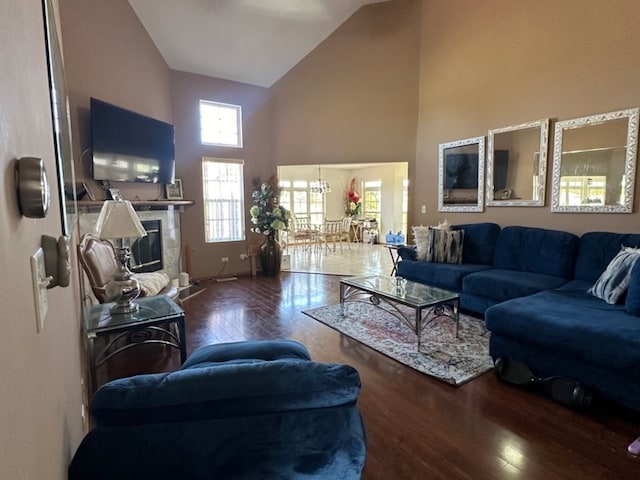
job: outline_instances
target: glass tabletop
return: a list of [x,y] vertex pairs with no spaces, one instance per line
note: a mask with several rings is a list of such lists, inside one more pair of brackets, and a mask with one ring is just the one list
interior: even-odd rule
[[138,311],[130,314],[111,314],[110,309],[115,303],[108,303],[96,305],[89,308],[85,313],[85,321],[86,333],[106,332],[126,326],[132,326],[152,321],[173,320],[177,317],[184,316],[184,310],[169,298],[164,295],[140,298],[135,301],[140,307]]
[[442,289],[407,280],[400,277],[388,276],[361,276],[359,277],[350,277],[342,278],[340,282],[347,285],[405,303],[415,307],[425,307],[450,300],[455,300],[459,298],[459,294],[455,292]]

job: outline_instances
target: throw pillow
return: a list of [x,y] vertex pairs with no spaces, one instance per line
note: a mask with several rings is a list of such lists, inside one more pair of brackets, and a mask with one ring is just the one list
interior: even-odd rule
[[625,304],[626,312],[632,315],[640,316],[640,261],[636,261],[630,273],[629,282]]
[[427,254],[429,239],[429,227],[421,226],[413,226],[412,231],[414,238],[414,243],[416,246],[416,260],[421,261],[425,261]]
[[464,230],[444,230],[436,228],[429,228],[429,240],[426,261],[438,263],[443,263],[458,264],[462,263],[462,258],[464,234]]
[[155,296],[170,283],[169,276],[163,272],[159,271],[157,272],[149,272],[136,274],[135,277],[138,281],[141,291],[141,296]]
[[451,228],[451,226],[446,219],[444,221],[439,223],[436,227],[432,227],[441,230],[450,230]]
[[640,249],[624,247],[609,264],[593,286],[587,292],[605,301],[609,304],[615,304],[622,296],[628,288],[631,271],[634,265],[640,256]]

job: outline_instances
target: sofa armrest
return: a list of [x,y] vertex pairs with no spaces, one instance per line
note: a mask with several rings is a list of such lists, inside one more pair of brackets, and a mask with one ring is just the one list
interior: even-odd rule
[[416,247],[414,246],[406,246],[402,247],[399,247],[397,250],[398,256],[403,260],[416,260],[417,258],[417,254]]
[[329,408],[355,404],[361,387],[359,375],[355,369],[347,365],[318,363],[307,360],[284,359],[269,361],[245,359],[245,362],[227,362],[211,366],[199,365],[169,373],[142,375],[112,381],[102,386],[96,393],[91,402],[91,413],[99,426],[115,426],[238,417],[311,409]]

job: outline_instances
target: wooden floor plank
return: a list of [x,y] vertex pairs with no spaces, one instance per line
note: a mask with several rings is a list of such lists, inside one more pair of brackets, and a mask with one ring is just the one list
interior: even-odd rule
[[[362,413],[367,433],[368,456],[363,479],[446,479],[477,480],[524,479],[528,480],[577,479],[640,479],[640,462],[626,453],[626,447],[640,432],[639,415],[607,404],[588,414],[574,412],[540,395],[501,383],[491,372],[458,388],[414,371],[302,314],[302,310],[339,302],[339,276],[283,272],[278,278],[242,277],[235,281],[202,283],[206,290],[185,301],[188,353],[203,345],[224,341],[266,338],[294,338],[305,344],[315,360],[351,364],[360,371],[363,387],[358,404]],[[145,347],[129,354],[109,367],[104,379],[139,373],[177,368],[179,361],[175,353],[167,357],[163,352]]]

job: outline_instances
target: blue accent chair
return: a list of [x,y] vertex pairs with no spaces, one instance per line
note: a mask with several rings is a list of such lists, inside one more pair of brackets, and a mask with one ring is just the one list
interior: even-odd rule
[[359,479],[365,462],[366,441],[363,423],[356,403],[361,387],[358,371],[347,365],[313,362],[303,344],[290,340],[265,340],[217,344],[203,347],[195,351],[177,372],[141,375],[112,381],[102,386],[93,397],[90,409],[96,426],[82,441],[69,466],[69,480],[184,479]]

